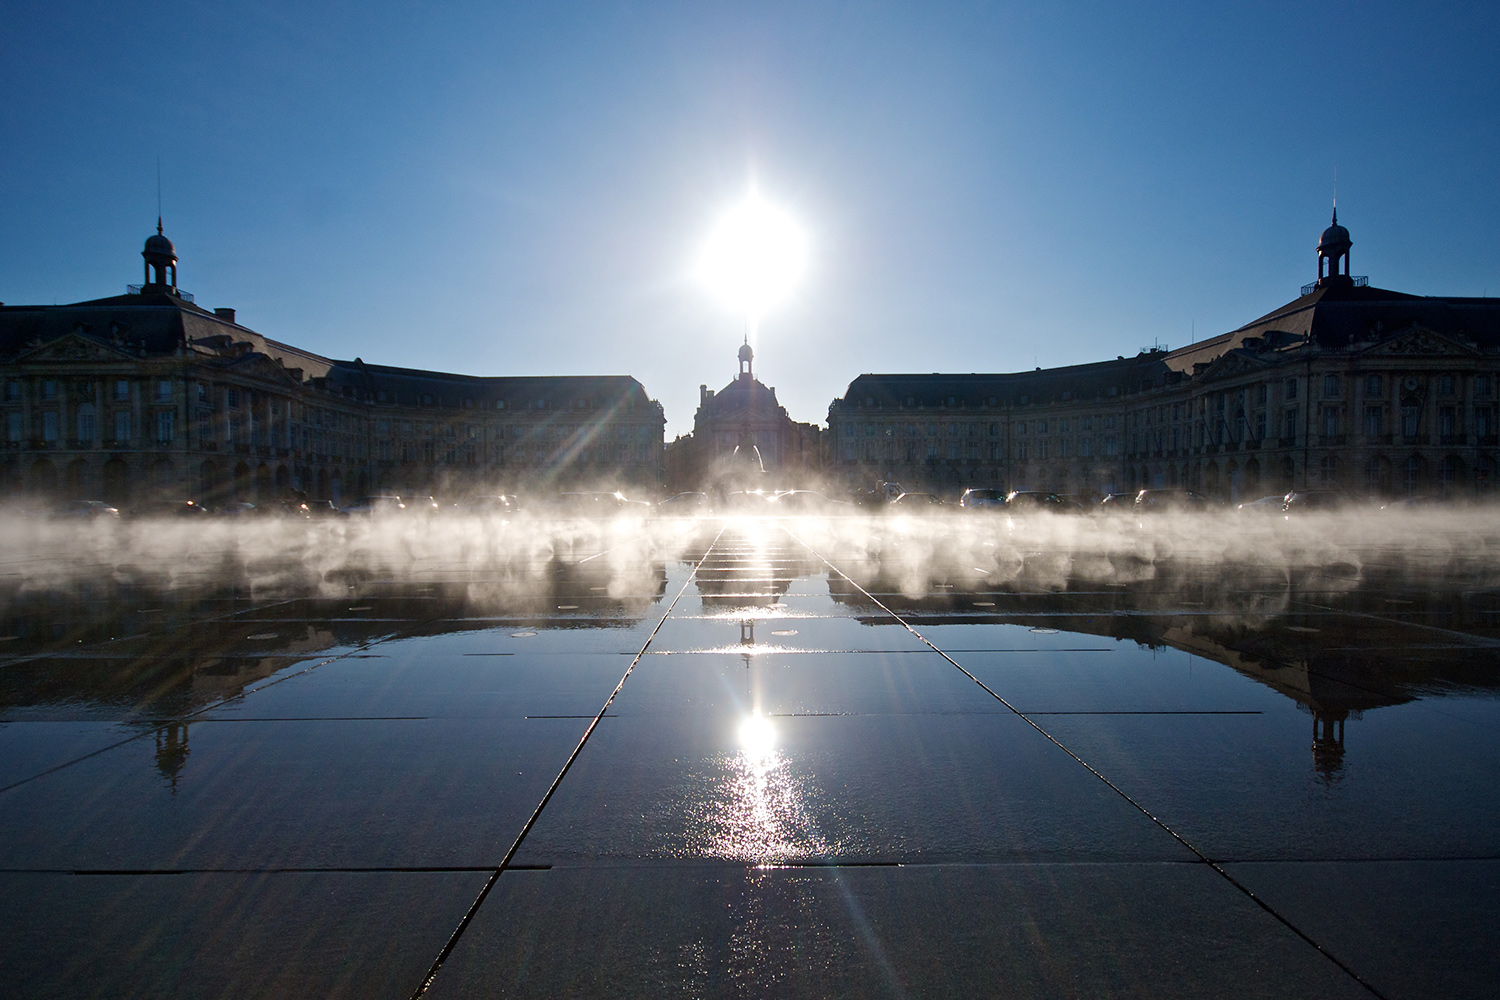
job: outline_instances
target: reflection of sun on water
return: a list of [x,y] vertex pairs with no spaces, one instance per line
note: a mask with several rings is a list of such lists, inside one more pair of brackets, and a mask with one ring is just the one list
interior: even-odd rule
[[739,751],[719,758],[706,798],[701,804],[689,835],[690,850],[695,856],[764,862],[821,855],[827,851],[807,812],[805,780],[795,775],[789,758],[777,745],[776,725],[757,711],[741,720],[737,732]]

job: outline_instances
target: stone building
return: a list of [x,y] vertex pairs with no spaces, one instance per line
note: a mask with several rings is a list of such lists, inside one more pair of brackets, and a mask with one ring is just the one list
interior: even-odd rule
[[775,389],[760,382],[753,374],[754,351],[746,341],[738,350],[739,372],[733,381],[716,392],[702,384],[692,434],[674,440],[668,447],[666,462],[668,482],[673,489],[694,490],[715,484],[739,450],[741,468],[745,454],[753,449],[765,471],[766,488],[786,488],[813,483],[821,468],[821,430],[815,425],[793,421],[776,399]]
[[1331,488],[1374,497],[1485,494],[1493,487],[1497,457],[1497,381],[1500,377],[1500,299],[1418,296],[1377,288],[1349,273],[1350,235],[1335,217],[1317,245],[1318,277],[1296,299],[1229,333],[1176,350],[1150,349],[1114,361],[1021,373],[958,375],[860,375],[829,408],[831,471],[853,487],[891,479],[906,486],[954,494],[970,486],[1104,493],[1151,487],[1187,487],[1235,500],[1300,488]]
[[269,500],[299,489],[311,497],[346,501],[374,491],[445,495],[592,488],[656,491],[660,478],[664,418],[661,409],[630,376],[475,377],[336,360],[272,340],[238,323],[233,309],[204,310],[177,283],[177,255],[159,226],[143,250],[145,281],[119,296],[60,306],[0,306],[0,413],[5,425],[0,460],[0,490],[15,496],[97,498],[124,503],[160,498]]

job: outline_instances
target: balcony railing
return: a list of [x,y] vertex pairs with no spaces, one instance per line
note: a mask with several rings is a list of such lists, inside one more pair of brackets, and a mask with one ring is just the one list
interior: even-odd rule
[[[1352,276],[1352,280],[1354,287],[1366,287],[1368,284],[1368,276]],[[1301,287],[1301,294],[1305,296],[1312,293],[1318,287],[1318,283],[1314,282]]]

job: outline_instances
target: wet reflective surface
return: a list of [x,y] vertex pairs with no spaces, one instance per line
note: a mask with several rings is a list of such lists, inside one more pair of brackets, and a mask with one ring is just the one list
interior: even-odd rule
[[1500,977],[1500,795],[1500,524],[1482,512],[1438,520],[1247,522],[968,518],[604,522],[432,521],[303,525],[126,526],[95,534],[0,528],[0,916],[9,996],[351,996],[641,996],[1491,996]]

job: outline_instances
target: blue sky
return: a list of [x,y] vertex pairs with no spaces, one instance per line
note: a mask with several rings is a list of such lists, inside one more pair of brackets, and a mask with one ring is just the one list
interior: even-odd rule
[[1328,217],[1336,164],[1341,220],[1353,233],[1353,270],[1378,285],[1421,294],[1500,294],[1496,171],[1500,136],[1500,15],[1493,4],[1250,4],[666,3],[373,3],[11,5],[0,38],[1,301],[52,303],[105,296],[140,278],[140,243],[154,229],[159,156],[166,228],[181,254],[180,283],[206,306],[236,306],[241,322],[267,335],[336,357],[481,374],[632,373],[666,406],[669,435],[689,430],[699,382],[719,387],[732,377],[742,324],[693,283],[690,267],[716,216],[757,176],[761,192],[799,217],[812,237],[812,268],[796,294],[763,323],[756,369],[797,419],[822,422],[828,403],[860,372],[1001,371],[1092,361],[1229,330],[1289,299],[1316,274],[1313,247]]

